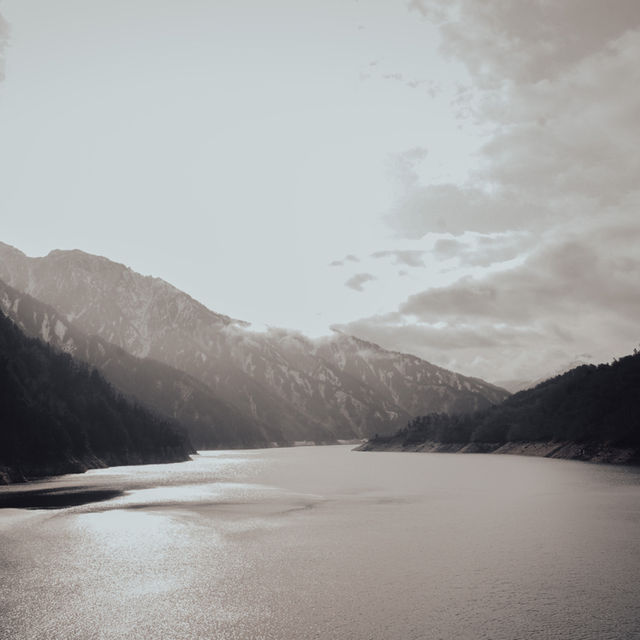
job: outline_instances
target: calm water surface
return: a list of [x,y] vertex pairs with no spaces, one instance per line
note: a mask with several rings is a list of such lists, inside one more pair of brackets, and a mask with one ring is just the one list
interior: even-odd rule
[[[230,452],[204,452],[189,463],[99,470],[30,485],[29,489],[71,488],[102,492],[103,501],[53,510],[0,509],[0,639],[296,639],[319,638],[354,639],[615,639],[640,638],[640,471],[632,468],[510,456],[351,452],[349,446]],[[24,490],[24,486],[1,489],[3,493]]]

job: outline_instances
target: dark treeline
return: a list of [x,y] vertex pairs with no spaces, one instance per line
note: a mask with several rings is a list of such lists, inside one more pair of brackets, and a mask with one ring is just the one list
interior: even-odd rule
[[94,370],[72,359],[68,354],[57,352],[39,340],[26,337],[10,320],[0,313],[0,481],[17,481],[32,477],[83,470],[106,465],[187,460],[191,449],[187,438],[177,425],[156,417],[143,407],[134,405],[120,395]]
[[192,444],[199,449],[250,447],[267,447],[271,441],[281,442],[285,440],[277,425],[268,425],[254,418],[250,418],[222,399],[204,383],[182,371],[150,358],[139,358],[95,335],[89,335],[71,323],[53,307],[13,288],[0,280],[0,295],[6,315],[29,337],[43,338],[43,327],[58,327],[58,331],[48,331],[47,342],[57,349],[73,348],[73,357],[98,370],[104,378],[126,397],[147,407],[166,420],[179,422],[185,429]]
[[542,383],[534,388],[516,393],[500,404],[472,414],[462,415],[432,414],[416,418],[405,428],[390,438],[378,438],[379,441],[392,439],[407,447],[424,442],[459,443],[555,442],[598,443],[616,447],[640,449],[640,353],[619,359],[612,364],[584,365]]

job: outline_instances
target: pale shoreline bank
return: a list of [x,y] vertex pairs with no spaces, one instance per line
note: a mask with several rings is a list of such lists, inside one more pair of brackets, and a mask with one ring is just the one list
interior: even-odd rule
[[400,438],[391,437],[387,439],[380,438],[374,441],[367,441],[353,451],[383,451],[406,452],[445,453],[484,453],[518,455],[588,461],[597,463],[618,464],[629,464],[640,465],[640,457],[636,449],[612,447],[598,443],[553,442],[462,443],[448,443],[428,442],[404,444]]

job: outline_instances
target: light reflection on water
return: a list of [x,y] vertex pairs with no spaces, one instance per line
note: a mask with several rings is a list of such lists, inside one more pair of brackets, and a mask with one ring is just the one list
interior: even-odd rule
[[38,483],[34,487],[114,489],[124,492],[111,500],[53,511],[0,510],[0,638],[173,638],[352,638],[357,639],[420,638],[640,638],[640,475],[636,469],[517,457],[432,454],[353,453],[347,446],[240,452],[206,452],[189,463],[105,469]]

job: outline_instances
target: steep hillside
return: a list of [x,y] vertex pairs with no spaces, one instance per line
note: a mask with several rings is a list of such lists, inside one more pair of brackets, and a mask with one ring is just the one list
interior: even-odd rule
[[0,280],[0,309],[17,324],[26,335],[38,338],[60,350],[98,369],[105,378],[122,393],[144,404],[165,417],[180,422],[186,429],[195,448],[221,448],[268,446],[270,442],[284,440],[277,429],[247,418],[232,406],[216,397],[213,391],[201,382],[183,372],[157,361],[146,358],[138,358],[96,336],[90,336],[76,327],[52,307],[16,290]]
[[159,419],[144,409],[125,400],[94,370],[73,360],[68,354],[58,352],[38,340],[26,337],[11,320],[0,313],[0,482],[20,481],[29,478],[84,470],[109,465],[180,461],[188,459],[191,449],[186,436],[176,424]]
[[[390,437],[379,437],[368,442],[362,449],[429,450],[458,450],[488,452],[494,451],[515,452],[620,462],[640,461],[640,354],[636,353],[609,364],[584,365],[514,395],[502,403],[480,412],[464,415],[431,414],[415,419],[405,428]],[[525,443],[544,443],[531,447]]]

